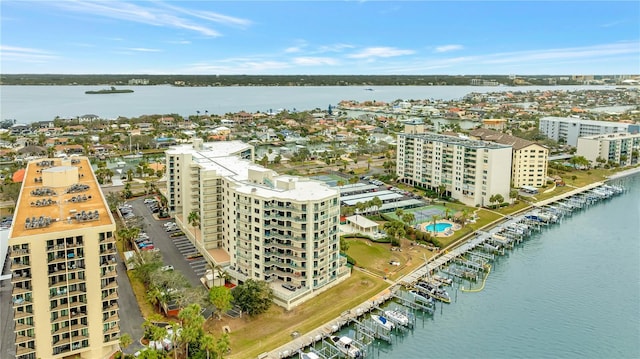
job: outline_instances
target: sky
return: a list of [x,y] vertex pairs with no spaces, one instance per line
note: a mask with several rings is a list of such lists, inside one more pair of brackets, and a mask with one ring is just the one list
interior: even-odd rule
[[636,1],[415,1],[190,1],[142,0],[136,1],[38,0],[0,0],[0,73],[105,74],[334,75],[503,75],[640,74],[640,2]]

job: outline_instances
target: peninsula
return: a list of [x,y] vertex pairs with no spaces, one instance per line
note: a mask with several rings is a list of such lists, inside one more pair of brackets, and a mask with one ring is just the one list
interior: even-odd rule
[[109,88],[111,89],[93,90],[85,91],[85,94],[105,94],[124,93],[133,93],[134,91],[130,89],[117,89],[114,87]]

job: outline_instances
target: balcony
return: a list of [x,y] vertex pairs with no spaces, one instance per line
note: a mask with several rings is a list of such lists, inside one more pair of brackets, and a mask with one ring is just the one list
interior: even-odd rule
[[35,340],[35,338],[27,336],[20,335],[16,335],[15,343],[18,344],[20,344],[27,343],[27,342]]
[[103,331],[103,335],[109,335],[117,333],[119,333],[120,329],[118,325],[116,325],[112,327],[105,331]]
[[35,348],[33,348],[26,346],[17,345],[16,348],[16,357],[21,357],[19,356],[27,355],[33,353],[35,353]]
[[14,332],[18,332],[31,329],[35,327],[34,326],[33,324],[27,324],[23,323],[15,322],[15,327]]
[[52,324],[65,322],[66,321],[70,320],[70,315],[63,315],[65,316],[60,316],[55,319],[51,321]]
[[105,271],[102,275],[101,278],[104,279],[112,278],[117,276],[117,271],[115,270],[107,270],[109,271]]
[[118,295],[117,291],[114,291],[114,292],[102,298],[103,301],[108,300],[118,299]]
[[32,290],[30,286],[21,287],[19,286],[14,286],[12,290],[12,295],[14,296],[31,292]]
[[117,281],[113,280],[105,285],[103,285],[101,289],[104,290],[114,289],[118,287]]
[[12,270],[16,270],[30,268],[30,265],[27,261],[26,263],[22,261],[12,261],[11,264],[10,269]]
[[102,321],[105,323],[115,322],[120,321],[119,315],[117,313],[113,315],[112,315]]
[[33,316],[33,313],[31,312],[14,310],[14,320],[16,320]]

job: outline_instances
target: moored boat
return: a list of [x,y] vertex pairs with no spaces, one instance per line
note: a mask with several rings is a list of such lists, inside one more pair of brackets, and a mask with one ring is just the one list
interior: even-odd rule
[[300,359],[320,359],[320,356],[315,353],[311,352],[301,352],[300,355]]
[[432,297],[445,303],[451,303],[450,297],[446,290],[443,289],[438,286],[428,282],[423,281],[419,281],[416,286],[424,290]]
[[399,311],[395,310],[386,310],[385,309],[384,314],[389,320],[401,325],[405,326],[409,324],[409,317],[403,313]]
[[353,339],[347,336],[337,337],[339,336],[332,336],[331,339],[336,348],[345,355],[349,358],[361,358],[362,354],[361,350],[353,344]]
[[377,324],[386,330],[391,330],[395,328],[394,324],[385,317],[384,316],[376,315],[371,315],[371,317],[374,321]]
[[417,289],[412,289],[407,292],[413,297],[416,302],[421,302],[427,304],[433,304],[433,298],[425,291],[419,288]]

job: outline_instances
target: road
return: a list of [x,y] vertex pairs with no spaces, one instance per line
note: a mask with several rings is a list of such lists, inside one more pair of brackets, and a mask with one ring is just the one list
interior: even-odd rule
[[[183,274],[188,281],[193,287],[202,286],[200,280],[200,276],[196,274],[190,263],[180,251],[176,246],[174,242],[175,239],[170,237],[164,229],[163,224],[171,220],[157,220],[152,213],[143,202],[143,198],[127,201],[127,203],[133,206],[134,213],[139,216],[143,217],[144,221],[144,231],[148,234],[149,238],[153,241],[154,247],[159,249],[165,265],[173,265],[174,269]],[[191,252],[195,252],[195,247]]]

